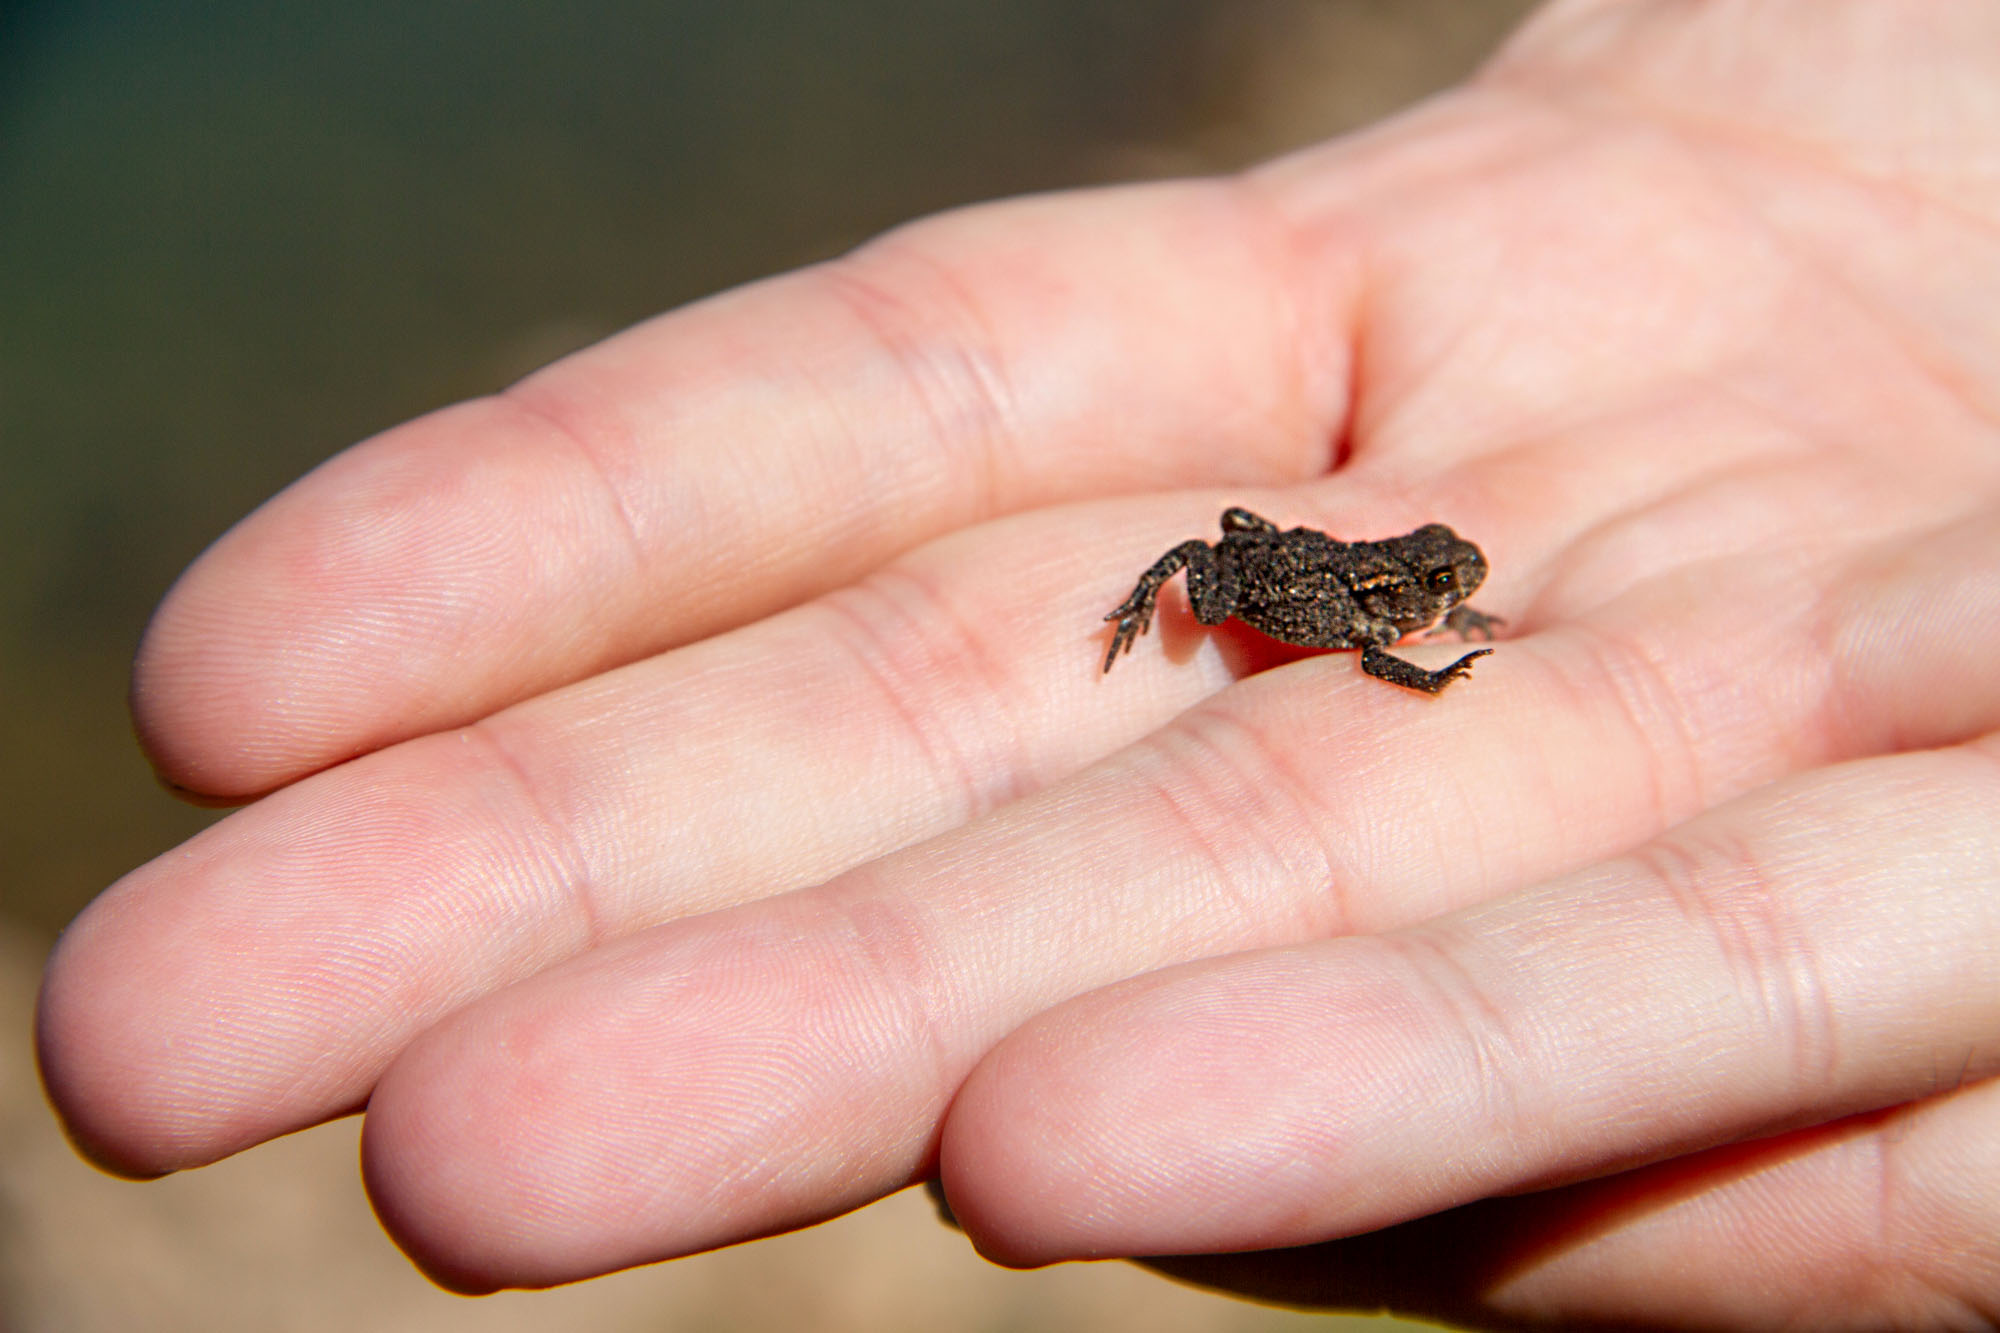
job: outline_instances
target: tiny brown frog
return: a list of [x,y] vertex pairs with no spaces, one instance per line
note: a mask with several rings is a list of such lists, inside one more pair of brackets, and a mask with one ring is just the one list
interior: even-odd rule
[[1300,646],[1361,650],[1361,668],[1371,676],[1408,688],[1437,695],[1492,649],[1477,649],[1438,671],[1428,671],[1384,651],[1407,634],[1435,626],[1467,638],[1477,634],[1490,641],[1502,620],[1462,604],[1482,582],[1488,569],[1482,551],[1441,524],[1429,524],[1401,537],[1371,542],[1343,542],[1303,526],[1282,532],[1275,524],[1242,508],[1228,508],[1221,517],[1222,541],[1212,544],[1193,539],[1174,547],[1141,576],[1131,596],[1104,619],[1118,622],[1104,664],[1105,672],[1149,627],[1160,587],[1184,567],[1189,597],[1198,622],[1214,626],[1233,616],[1273,638]]

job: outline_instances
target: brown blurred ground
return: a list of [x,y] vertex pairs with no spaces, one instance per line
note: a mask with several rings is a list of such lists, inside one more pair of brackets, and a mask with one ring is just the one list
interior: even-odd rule
[[[237,514],[339,445],[438,403],[495,387],[542,360],[699,292],[835,250],[910,213],[1013,190],[1234,166],[1374,119],[1466,72],[1528,7],[1519,0],[1174,0],[1137,7],[1106,2],[1019,6],[1016,30],[995,34],[969,18],[915,35],[987,62],[992,101],[918,78],[931,53],[857,39],[845,60],[877,63],[864,78],[828,77],[821,40],[789,30],[706,32],[750,91],[805,103],[797,123],[699,104],[658,107],[659,119],[695,117],[691,141],[615,140],[573,117],[501,127],[505,158],[448,142],[404,144],[396,118],[425,108],[386,100],[342,117],[274,73],[239,106],[217,92],[161,107],[157,72],[255,38],[273,49],[229,69],[282,69],[285,13],[305,25],[315,10],[285,6],[266,33],[116,32],[116,21],[60,23],[34,4],[0,13],[0,466],[0,947],[0,1331],[448,1329],[1272,1329],[1306,1321],[1193,1292],[1116,1264],[1012,1274],[984,1264],[912,1193],[808,1232],[552,1293],[460,1301],[418,1278],[375,1228],[356,1180],[354,1123],[315,1130],[207,1170],[144,1186],[100,1177],[69,1153],[38,1095],[27,1039],[35,975],[53,930],[118,873],[182,839],[206,821],[152,786],[123,721],[123,674],[146,611],[176,570]],[[984,127],[970,137],[912,136],[905,127],[943,117]],[[413,238],[383,228],[413,210],[433,210],[435,226]],[[463,167],[436,197],[432,152]],[[909,7],[856,5],[891,29]],[[313,160],[296,178],[266,165],[302,152]],[[656,109],[609,102],[613,127]],[[292,255],[294,221],[323,248]],[[630,177],[659,158],[666,183]]]

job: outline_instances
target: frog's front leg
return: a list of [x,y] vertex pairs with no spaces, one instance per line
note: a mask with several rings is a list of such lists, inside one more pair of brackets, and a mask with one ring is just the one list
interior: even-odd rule
[[1478,658],[1491,654],[1492,649],[1479,649],[1464,655],[1446,667],[1433,671],[1428,671],[1406,660],[1391,655],[1380,645],[1371,642],[1362,647],[1361,666],[1365,673],[1393,684],[1435,695],[1440,693],[1454,680],[1469,673],[1471,664]]
[[1176,573],[1185,567],[1190,600],[1198,620],[1205,624],[1220,624],[1234,610],[1240,586],[1233,561],[1219,557],[1215,548],[1199,540],[1189,540],[1170,550],[1142,575],[1130,597],[1103,619],[1118,622],[1102,669],[1108,673],[1119,654],[1129,651],[1135,640],[1149,629],[1160,587]]

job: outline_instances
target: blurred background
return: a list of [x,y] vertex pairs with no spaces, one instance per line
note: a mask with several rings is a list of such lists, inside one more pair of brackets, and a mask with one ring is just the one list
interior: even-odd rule
[[505,0],[209,0],[164,7],[122,0],[0,2],[0,1331],[429,1329],[1234,1330],[1327,1326],[1329,1321],[1235,1304],[1110,1263],[1015,1275],[983,1264],[914,1191],[809,1232],[554,1292],[465,1301],[431,1289],[375,1229],[355,1176],[355,1124],[328,1125],[203,1171],[144,1186],[103,1178],[70,1154],[40,1098],[28,1038],[36,975],[53,933],[103,886],[211,819],[160,791],[133,745],[124,705],[127,666],[148,612],[178,571],[231,522],[326,455],[402,419],[502,384],[632,321],[734,283],[834,254],[911,215],[1009,193],[1233,168],[1381,117],[1469,72],[1529,7],[1525,0],[581,0],[560,6]]

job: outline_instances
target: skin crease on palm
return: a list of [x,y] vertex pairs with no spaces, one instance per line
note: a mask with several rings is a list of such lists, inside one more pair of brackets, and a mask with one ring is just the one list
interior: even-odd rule
[[[221,799],[268,795],[108,890],[57,946],[38,1018],[45,1081],[79,1146],[117,1172],[175,1171],[365,1106],[364,1177],[385,1226],[427,1272],[461,1290],[556,1283],[806,1224],[937,1173],[973,1243],[1005,1264],[1133,1254],[1217,1288],[1323,1305],[1385,1305],[1492,1326],[1970,1327],[2000,1314],[2000,7],[1982,0],[1597,0],[1545,9],[1474,81],[1381,127],[1236,176],[995,204],[912,225],[841,260],[664,315],[485,400],[412,422],[333,459],[235,528],[173,590],[144,641],[133,698],[143,741],[170,782]],[[1433,700],[1363,677],[1352,654],[1284,651],[1241,626],[1197,627],[1175,583],[1153,634],[1107,678],[1103,617],[1150,560],[1233,505],[1358,540],[1449,522],[1491,561],[1479,602],[1510,625],[1476,676]],[[1431,667],[1457,654],[1444,643],[1398,649]]]

